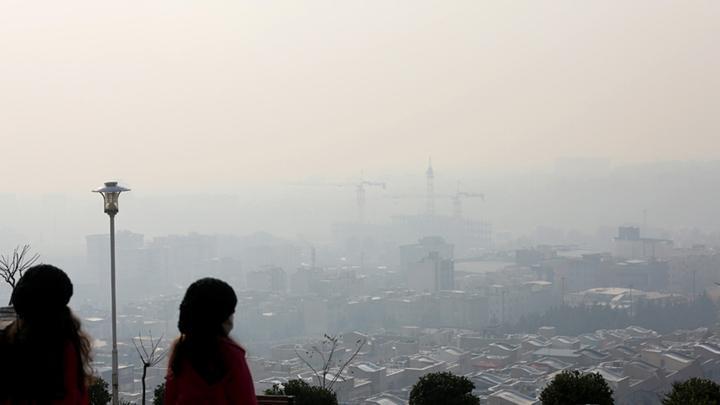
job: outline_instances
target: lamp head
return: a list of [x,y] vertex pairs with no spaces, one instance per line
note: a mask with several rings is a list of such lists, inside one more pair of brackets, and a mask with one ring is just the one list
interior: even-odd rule
[[121,192],[130,191],[130,189],[123,187],[117,185],[119,184],[115,181],[104,183],[104,187],[99,188],[92,191],[101,194],[104,200],[104,212],[112,216],[116,214],[119,210],[118,200]]

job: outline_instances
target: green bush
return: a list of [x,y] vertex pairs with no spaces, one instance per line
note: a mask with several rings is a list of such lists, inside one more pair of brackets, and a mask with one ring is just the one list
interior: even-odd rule
[[479,398],[473,395],[474,384],[464,376],[458,376],[448,372],[429,373],[418,380],[411,390],[409,401],[410,405],[434,405],[438,404],[453,405],[479,405]]
[[540,396],[540,400],[543,405],[591,404],[606,405],[612,405],[614,401],[612,396],[613,392],[603,377],[598,373],[582,373],[576,370],[566,370],[555,376],[551,382],[545,387]]
[[692,378],[683,382],[677,382],[673,383],[672,391],[666,395],[662,402],[665,405],[711,405],[720,404],[720,385],[710,380],[698,378]]
[[312,386],[302,380],[295,379],[289,381],[284,386],[274,385],[272,388],[265,391],[265,395],[282,395],[295,396],[295,405],[338,405],[336,394],[331,390],[317,386]]
[[154,392],[153,401],[153,405],[164,405],[165,391],[166,387],[165,383],[162,383],[155,388]]
[[90,385],[88,389],[89,397],[91,405],[105,405],[111,402],[112,397],[109,391],[109,386],[106,381],[99,377],[93,377]]

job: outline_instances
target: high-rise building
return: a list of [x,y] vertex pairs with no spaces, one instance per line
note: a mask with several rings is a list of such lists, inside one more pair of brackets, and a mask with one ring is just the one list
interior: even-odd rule
[[422,292],[435,292],[443,290],[450,290],[454,289],[454,263],[452,259],[445,259],[441,258],[438,252],[431,252],[419,262],[410,265],[408,277],[408,288]]
[[444,238],[435,236],[421,238],[417,244],[400,246],[400,255],[401,268],[408,282],[408,287],[415,290],[431,292],[454,289],[454,267],[453,256],[454,246],[445,242]]
[[401,271],[408,273],[410,265],[418,263],[432,252],[436,252],[441,259],[454,259],[454,245],[446,243],[445,239],[439,236],[428,236],[422,238],[415,244],[406,245],[400,246],[400,259]]

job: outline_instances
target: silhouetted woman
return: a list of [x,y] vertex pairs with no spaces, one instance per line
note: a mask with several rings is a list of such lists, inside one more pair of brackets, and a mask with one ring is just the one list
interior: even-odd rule
[[89,403],[87,383],[92,371],[90,365],[90,341],[82,331],[80,322],[67,306],[73,293],[73,286],[66,273],[56,267],[44,264],[29,268],[18,282],[10,298],[18,319],[8,326],[0,339],[0,404],[33,404],[84,405]]
[[218,405],[229,404],[256,405],[253,381],[245,357],[245,350],[228,336],[233,326],[233,317],[238,300],[231,286],[220,280],[212,278],[203,278],[190,285],[181,303],[178,326],[181,336],[176,340],[170,359],[167,378],[165,401],[166,405]]

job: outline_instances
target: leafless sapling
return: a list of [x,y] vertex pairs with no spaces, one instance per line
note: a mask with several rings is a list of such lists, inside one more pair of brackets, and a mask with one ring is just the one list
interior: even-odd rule
[[[337,364],[333,363],[333,357],[335,356],[340,338],[340,335],[331,335],[325,334],[321,343],[323,347],[329,345],[328,354],[326,358],[324,351],[316,345],[311,346],[311,350],[306,350],[302,354],[296,347],[295,354],[300,360],[312,370],[318,382],[323,389],[331,390],[334,385],[340,377],[345,369],[355,358],[367,341],[361,338],[356,340],[355,347],[347,360],[341,359]],[[322,362],[322,368],[315,368],[312,364],[312,360],[315,355],[319,355]],[[336,371],[332,373],[332,378],[328,380],[328,376],[331,372],[333,367],[337,367]]]
[[30,254],[31,245],[27,244],[20,247],[16,247],[11,255],[0,255],[0,278],[10,286],[14,292],[15,287],[25,271],[33,265],[40,258],[39,254]]
[[[166,356],[167,352],[159,348],[163,338],[162,334],[158,340],[153,339],[152,333],[150,331],[149,334],[150,347],[146,349],[145,338],[139,334],[137,338],[132,340],[138,354],[141,359],[143,365],[142,384],[142,405],[146,405],[146,381],[147,369],[155,366],[161,362]],[[136,340],[140,342],[139,346]]]

